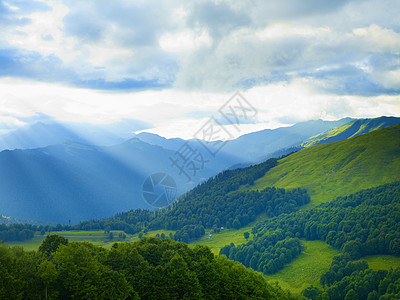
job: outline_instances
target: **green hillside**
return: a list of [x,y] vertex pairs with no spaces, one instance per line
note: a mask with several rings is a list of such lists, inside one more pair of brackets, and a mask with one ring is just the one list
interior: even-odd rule
[[334,142],[343,140],[348,139],[352,137],[371,132],[372,131],[396,125],[400,123],[400,118],[392,117],[388,117],[382,116],[382,117],[371,119],[361,119],[350,122],[342,126],[339,126],[332,129],[309,138],[301,145],[304,147],[309,147],[317,144]]
[[303,289],[311,285],[316,286],[320,286],[319,280],[322,274],[328,270],[334,256],[340,252],[322,241],[310,241],[302,240],[302,243],[305,248],[303,252],[282,270],[272,275],[265,275],[265,277],[269,283],[277,282],[283,289],[287,289],[294,293],[300,294]]
[[286,188],[305,188],[311,196],[311,205],[329,201],[335,197],[348,195],[364,189],[400,180],[400,125],[396,125],[345,140],[333,143],[317,145],[300,151],[278,161],[278,165],[270,170],[261,178],[255,181],[251,189],[261,189],[271,186]]

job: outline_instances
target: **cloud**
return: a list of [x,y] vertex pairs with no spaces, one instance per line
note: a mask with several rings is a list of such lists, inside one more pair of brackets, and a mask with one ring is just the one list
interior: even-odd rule
[[7,27],[18,25],[24,25],[29,23],[30,19],[26,17],[20,18],[19,16],[22,14],[26,15],[38,11],[46,11],[51,9],[46,3],[37,1],[22,0],[6,1],[0,0],[0,25]]
[[278,2],[257,0],[249,2],[204,0],[193,2],[179,0],[167,1],[107,1],[103,0],[73,1],[36,1],[21,0],[17,1],[0,1],[0,25],[2,32],[0,39],[0,77],[24,78],[98,90],[153,90],[171,88],[187,91],[195,91],[223,93],[284,82],[290,83],[299,79],[308,79],[320,93],[369,96],[399,94],[399,66],[400,36],[397,9],[399,5],[396,0],[379,1],[351,1],[283,0]]

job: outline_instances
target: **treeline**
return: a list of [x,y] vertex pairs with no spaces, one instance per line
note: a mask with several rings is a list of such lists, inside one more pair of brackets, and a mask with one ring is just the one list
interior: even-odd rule
[[178,202],[171,207],[160,211],[138,210],[133,210],[125,213],[121,213],[111,218],[96,220],[82,222],[74,226],[64,226],[66,230],[74,229],[77,230],[122,230],[128,233],[133,234],[145,230],[155,230],[160,229],[175,230],[179,230],[188,225],[200,225],[206,228],[216,228],[221,227],[238,229],[255,220],[259,214],[265,213],[269,216],[276,216],[285,213],[290,213],[298,210],[300,206],[309,203],[310,199],[305,189],[298,188],[291,190],[271,187],[260,191],[235,191],[225,194],[221,192],[201,194],[189,196],[178,200]]
[[190,224],[202,225],[206,228],[220,227],[233,228],[237,229],[242,227],[255,220],[257,216],[262,213],[266,213],[270,216],[275,216],[296,211],[304,204],[309,203],[310,199],[306,191],[302,189],[285,190],[272,187],[259,191],[234,191],[227,194],[221,193],[209,193],[199,194],[195,197],[188,197],[179,202],[171,209],[160,215],[153,222],[155,228],[163,228],[171,230],[176,230]]
[[33,238],[34,234],[37,229],[37,226],[28,224],[0,224],[0,242],[22,241],[24,241]]
[[223,195],[236,190],[243,185],[253,185],[255,181],[265,175],[266,172],[277,165],[278,158],[271,158],[262,163],[250,166],[245,168],[241,168],[232,170],[226,170],[220,173],[215,176],[210,178],[206,181],[200,184],[180,197],[180,199],[192,198],[196,198],[203,195]]
[[[268,265],[269,261],[264,261],[259,255],[276,242],[294,238],[304,238],[310,240],[321,240],[344,252],[349,254],[353,260],[367,255],[382,254],[400,255],[400,233],[399,229],[400,219],[400,183],[398,182],[362,191],[346,197],[340,197],[330,203],[322,204],[313,209],[300,211],[290,214],[285,214],[266,221],[253,227],[252,232],[255,238],[246,244],[231,247],[227,256],[255,269],[265,273],[270,271],[263,268]],[[281,261],[286,263],[290,262],[290,255],[286,254],[286,259]],[[244,253],[239,256],[233,255],[230,251]],[[253,259],[254,264],[249,263]],[[226,249],[222,254],[226,254]]]
[[205,228],[201,225],[186,225],[181,229],[176,232],[173,236],[174,240],[182,242],[187,243],[193,240],[195,240],[205,235]]
[[83,221],[78,224],[71,227],[65,225],[64,227],[69,230],[70,228],[76,230],[122,230],[127,233],[132,234],[137,233],[148,227],[151,222],[159,216],[163,212],[159,210],[155,211],[142,209],[137,209],[126,212],[119,213],[112,217],[96,220]]
[[246,267],[250,267],[254,270],[262,272],[265,274],[272,274],[282,269],[286,264],[290,262],[302,252],[302,246],[299,239],[295,238],[287,238],[283,239],[282,233],[278,230],[265,237],[262,239],[256,239],[255,241],[251,241],[244,245],[241,245],[237,247],[232,243],[229,245],[223,247],[220,251],[219,255],[225,255],[230,259],[243,263]]
[[68,242],[65,238],[51,235],[44,240],[38,251],[25,252],[20,248],[11,248],[5,245],[0,245],[0,298],[5,299],[162,299],[297,299],[277,286],[268,285],[262,276],[238,263],[213,255],[207,246],[197,246],[192,249],[185,244],[176,242],[169,239],[144,238],[134,243],[124,243],[114,244],[110,250],[95,246],[89,243]]
[[343,254],[335,256],[329,270],[321,276],[320,282],[324,287],[324,291],[317,287],[311,286],[303,290],[301,294],[307,298],[315,300],[330,299],[366,299],[370,300],[387,299],[400,299],[400,268],[385,270],[380,270],[376,271],[369,269],[368,264],[364,261],[353,261],[349,254]]

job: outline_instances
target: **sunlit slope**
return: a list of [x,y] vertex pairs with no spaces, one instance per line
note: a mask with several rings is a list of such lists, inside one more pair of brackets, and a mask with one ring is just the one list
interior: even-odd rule
[[400,125],[395,125],[346,140],[333,143],[317,145],[300,151],[280,160],[277,166],[268,171],[265,176],[257,180],[251,189],[260,189],[270,186],[289,188],[302,187],[307,189],[311,197],[312,205],[329,201],[338,196],[348,195],[364,189],[400,180]]
[[363,119],[355,120],[346,124],[339,126],[327,131],[307,139],[302,145],[304,147],[309,147],[317,144],[335,142],[347,139],[376,130],[396,125],[400,123],[400,118],[392,117],[388,117],[382,116],[382,117],[371,119]]
[[329,267],[332,262],[334,256],[340,252],[324,242],[320,241],[309,241],[301,240],[304,247],[304,251],[284,268],[275,274],[271,275],[265,275],[265,277],[269,283],[278,282],[281,287],[285,289],[289,289],[291,292],[300,294],[303,289],[311,285],[321,287],[319,280],[322,274],[329,270]]

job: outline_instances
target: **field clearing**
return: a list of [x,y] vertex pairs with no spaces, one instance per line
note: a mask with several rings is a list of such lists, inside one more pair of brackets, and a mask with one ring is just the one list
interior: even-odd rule
[[[214,254],[218,255],[221,248],[232,243],[239,245],[244,243],[248,241],[244,237],[244,232],[248,232],[251,233],[251,228],[254,226],[247,226],[237,230],[231,229],[225,229],[219,233],[212,233],[212,237],[208,238],[208,235],[198,240],[189,243],[190,246],[194,246],[198,244],[201,245],[205,245],[209,247]],[[249,240],[252,240],[252,234],[250,234]],[[208,231],[205,232],[208,233]]]
[[249,232],[250,235],[249,240],[253,240],[253,235],[251,234],[251,230],[253,226],[257,223],[262,221],[266,219],[266,214],[261,214],[256,220],[248,225],[237,230],[235,229],[225,229],[218,233],[212,233],[212,237],[208,239],[208,234],[209,230],[206,230],[206,236],[196,241],[190,242],[189,245],[194,246],[198,244],[205,245],[209,247],[214,254],[218,255],[221,248],[232,243],[238,245],[248,242],[244,237],[244,232]]
[[400,257],[397,257],[389,255],[377,255],[373,256],[369,256],[362,259],[366,261],[371,269],[376,270],[388,270],[391,268],[396,269],[394,268],[400,267]]
[[[114,237],[110,244],[109,238],[109,234],[102,231],[54,231],[49,234],[55,234],[63,236],[72,242],[89,242],[95,245],[104,246],[111,246],[113,242],[125,241],[117,236],[124,231],[109,231],[113,233]],[[27,241],[19,242],[8,242],[7,244],[11,246],[21,246],[28,251],[33,250],[37,250],[47,234],[43,235],[37,232],[33,239]],[[126,234],[126,241],[130,241],[130,236]]]
[[33,238],[33,239],[21,242],[7,242],[6,244],[10,246],[20,246],[24,248],[24,250],[28,251],[37,250],[44,239],[46,237],[39,234],[35,234],[35,235]]
[[283,289],[287,289],[294,293],[299,293],[308,286],[312,285],[320,287],[319,280],[321,275],[328,270],[334,256],[340,252],[322,241],[309,241],[301,240],[302,244],[304,245],[305,249],[297,258],[287,265],[286,265],[284,269],[272,275],[266,275],[265,277],[269,283],[278,282]]
[[[153,230],[155,231],[150,231],[144,234],[143,233],[143,237],[156,237],[157,234],[161,236],[162,233],[164,233],[167,239],[169,237],[170,233],[175,234],[175,231],[169,230]],[[133,240],[137,239],[138,234],[135,234]]]

